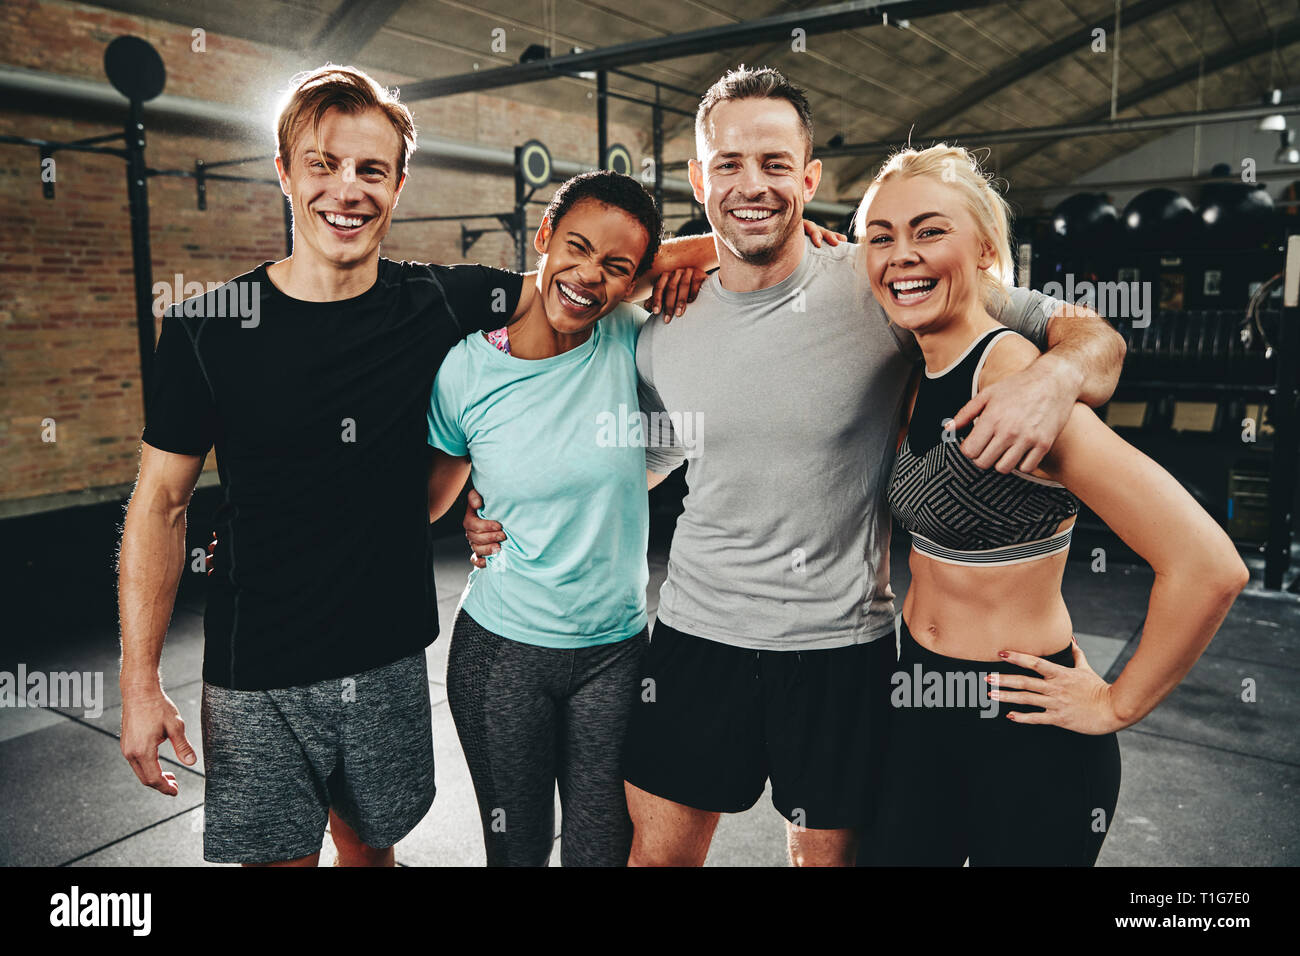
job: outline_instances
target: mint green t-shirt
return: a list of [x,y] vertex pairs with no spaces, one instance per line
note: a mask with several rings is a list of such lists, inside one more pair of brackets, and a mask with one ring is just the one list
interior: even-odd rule
[[487,568],[472,570],[462,607],[483,628],[514,641],[552,648],[574,648],[617,642],[637,635],[646,625],[648,511],[643,430],[638,414],[636,340],[646,312],[623,303],[595,324],[591,337],[580,346],[554,358],[527,360],[503,353],[477,333],[453,347],[437,373],[428,414],[429,444],[451,455],[471,457],[473,484],[485,500],[480,515],[500,522],[507,536],[499,552],[487,558]]

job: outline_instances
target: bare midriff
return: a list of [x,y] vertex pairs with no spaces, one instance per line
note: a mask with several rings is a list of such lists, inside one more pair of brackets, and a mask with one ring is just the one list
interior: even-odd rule
[[[911,582],[903,605],[903,616],[915,641],[937,654],[967,660],[996,661],[1000,651],[1009,650],[1039,656],[1051,655],[1071,645],[1072,623],[1060,589],[1068,553],[1062,552],[1022,563],[991,567],[957,565],[933,559],[914,550],[910,551]],[[1058,532],[1073,525],[1074,517],[1061,521]]]

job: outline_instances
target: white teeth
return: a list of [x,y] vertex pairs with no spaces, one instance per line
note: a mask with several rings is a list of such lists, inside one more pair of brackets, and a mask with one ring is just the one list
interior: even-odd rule
[[773,215],[774,210],[744,209],[733,209],[731,212],[739,218],[750,220],[762,220],[768,218]]
[[594,300],[581,297],[571,291],[563,282],[558,283],[559,291],[571,301],[585,308],[593,304]]
[[937,285],[937,279],[916,279],[912,280],[901,280],[890,283],[890,288],[898,302],[905,304],[922,299],[929,295]]
[[349,217],[340,215],[330,212],[325,212],[323,217],[331,224],[346,227],[358,227],[362,224],[363,219],[356,217]]

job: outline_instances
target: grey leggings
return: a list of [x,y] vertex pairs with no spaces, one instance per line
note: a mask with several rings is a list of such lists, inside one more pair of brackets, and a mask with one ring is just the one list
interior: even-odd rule
[[565,866],[624,866],[628,859],[632,830],[625,799],[621,761],[623,742],[640,675],[639,665],[648,640],[647,632],[617,643],[572,650],[546,648],[512,641],[486,630],[462,610],[456,619],[449,655],[447,687],[450,708],[475,786],[489,866],[546,866],[553,848],[555,788],[558,782],[562,811],[561,863]]

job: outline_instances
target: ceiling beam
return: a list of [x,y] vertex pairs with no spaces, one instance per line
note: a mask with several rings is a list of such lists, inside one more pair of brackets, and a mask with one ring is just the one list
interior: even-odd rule
[[[944,134],[943,141],[967,148],[989,145],[1095,135],[1101,136],[1161,129],[1214,124],[1261,118],[1268,115],[1300,113],[1300,101],[1275,104],[1118,119],[1110,119],[1037,127]],[[816,150],[819,159],[880,153],[898,145],[897,141],[884,140]]]
[[[690,84],[696,89],[691,101],[696,108],[703,92],[728,70],[741,63],[770,66],[777,55],[790,50],[790,37],[787,35],[777,42],[744,48],[729,48],[720,56],[711,58],[709,65],[694,73]],[[689,131],[693,133],[694,121],[693,116],[691,121],[665,124],[664,141],[671,141]],[[788,0],[800,8],[812,7],[815,0]],[[807,93],[814,92],[806,83],[800,86]]]
[[325,57],[338,62],[347,63],[355,59],[364,47],[402,5],[405,0],[342,0],[328,18],[310,44],[317,57]]
[[[1201,73],[1207,75],[1229,68],[1259,55],[1272,51],[1275,45],[1280,50],[1300,41],[1300,20],[1295,20],[1278,29],[1268,31],[1254,40],[1219,51],[1204,58],[1203,65],[1197,61],[1179,70],[1148,82],[1118,97],[1117,112],[1131,109],[1153,98],[1185,84],[1196,80]],[[1032,145],[1004,156],[998,170],[999,175],[1049,147],[1045,145]],[[1073,124],[1094,122],[1110,116],[1110,103],[1105,103],[1072,118]]]
[[[1111,35],[1114,20],[1113,11],[1054,42],[1014,57],[1004,66],[973,82],[959,93],[917,116],[914,120],[896,128],[882,140],[896,146],[906,141],[910,135],[922,135],[938,128],[995,95],[1035,73],[1059,64],[1063,58],[1090,48],[1094,29],[1103,28],[1110,43],[1114,44]],[[1122,16],[1122,28],[1130,27],[1187,0],[1142,0],[1124,9]],[[846,164],[838,173],[838,181],[845,184],[852,183],[875,163],[876,156],[865,156],[860,160]]]
[[991,5],[997,0],[848,0],[840,3],[709,28],[607,46],[582,52],[494,69],[403,84],[403,97],[406,102],[547,80],[558,75],[620,67],[686,57],[728,48],[792,39],[795,29],[803,30],[805,36],[855,29],[882,23],[885,16],[908,19]]

